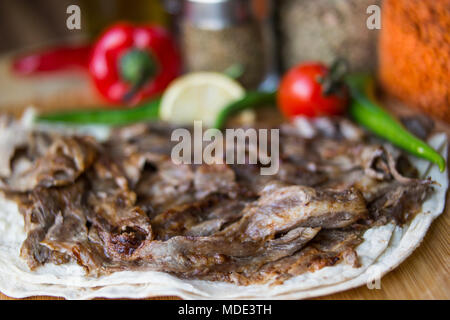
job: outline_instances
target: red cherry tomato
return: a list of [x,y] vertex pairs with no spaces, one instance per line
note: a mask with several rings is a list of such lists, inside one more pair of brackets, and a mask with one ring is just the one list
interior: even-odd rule
[[300,64],[289,70],[282,79],[278,92],[277,99],[279,107],[284,115],[289,118],[299,115],[311,117],[326,115],[338,115],[343,113],[346,109],[348,101],[348,94],[345,87],[341,86],[331,94],[325,95],[321,81],[330,75],[328,67],[318,62],[309,62]]

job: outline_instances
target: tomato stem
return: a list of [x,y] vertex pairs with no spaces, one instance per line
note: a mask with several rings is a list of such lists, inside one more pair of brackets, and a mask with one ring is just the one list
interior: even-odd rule
[[337,58],[333,63],[330,68],[329,73],[324,77],[318,80],[322,85],[322,92],[324,96],[326,96],[334,94],[338,94],[342,91],[342,87],[345,85],[343,80],[349,70],[349,65],[348,61],[342,58]]

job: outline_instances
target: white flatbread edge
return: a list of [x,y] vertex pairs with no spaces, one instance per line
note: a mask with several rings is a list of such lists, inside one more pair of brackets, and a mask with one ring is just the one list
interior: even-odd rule
[[[436,166],[430,166],[427,161],[410,158],[423,177],[428,176],[439,184],[435,186],[435,193],[422,205],[422,210],[408,225],[401,228],[391,224],[369,229],[364,235],[364,242],[356,248],[362,267],[354,268],[342,263],[332,267],[327,267],[315,272],[309,272],[293,278],[280,285],[262,285],[240,286],[227,283],[196,280],[183,280],[161,272],[147,272],[127,271],[119,272],[97,278],[85,276],[82,268],[75,264],[57,265],[48,264],[31,273],[26,264],[19,256],[20,247],[26,235],[23,229],[23,218],[19,213],[15,204],[0,197],[0,291],[9,296],[19,298],[38,295],[56,296],[71,299],[91,299],[96,297],[115,298],[142,298],[154,296],[174,295],[186,299],[299,299],[329,294],[364,285],[394,269],[418,247],[431,223],[444,210],[448,179],[447,171],[441,173]],[[428,142],[447,159],[447,139],[445,134],[436,134]]]

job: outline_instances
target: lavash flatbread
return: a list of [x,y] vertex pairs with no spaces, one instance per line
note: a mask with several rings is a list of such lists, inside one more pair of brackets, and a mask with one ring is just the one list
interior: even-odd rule
[[[89,299],[97,297],[118,298],[140,298],[167,295],[175,295],[185,299],[299,299],[329,294],[363,285],[377,276],[382,276],[397,266],[417,248],[424,237],[432,221],[441,214],[444,208],[448,181],[448,171],[441,173],[436,166],[430,166],[427,161],[411,158],[412,163],[416,166],[422,177],[429,177],[437,183],[432,194],[422,206],[422,211],[407,225],[400,227],[390,224],[369,229],[364,235],[364,242],[356,248],[361,264],[358,269],[341,263],[331,267],[326,267],[315,272],[309,272],[288,280],[280,285],[260,285],[240,286],[227,283],[198,280],[182,280],[168,274],[157,272],[122,271],[98,278],[85,276],[82,268],[75,264],[55,265],[48,264],[32,272],[19,256],[19,250],[26,235],[23,229],[23,219],[17,209],[17,205],[0,197],[0,291],[9,296],[18,298],[36,295],[60,296],[70,299]],[[447,159],[447,138],[445,134],[437,134],[427,141]]]

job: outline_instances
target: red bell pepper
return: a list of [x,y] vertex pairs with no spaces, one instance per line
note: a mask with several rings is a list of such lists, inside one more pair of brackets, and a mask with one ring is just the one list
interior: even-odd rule
[[172,37],[164,28],[157,26],[136,26],[125,23],[119,23],[106,30],[100,37],[93,49],[90,61],[89,68],[92,79],[100,93],[111,103],[121,103],[136,104],[141,101],[155,96],[162,92],[174,78],[178,76],[181,70],[181,59]]
[[92,45],[71,46],[63,46],[54,48],[20,56],[14,59],[13,62],[12,68],[15,73],[21,75],[29,75],[42,72],[56,71],[77,68],[87,69],[89,64],[89,59],[92,47]]

